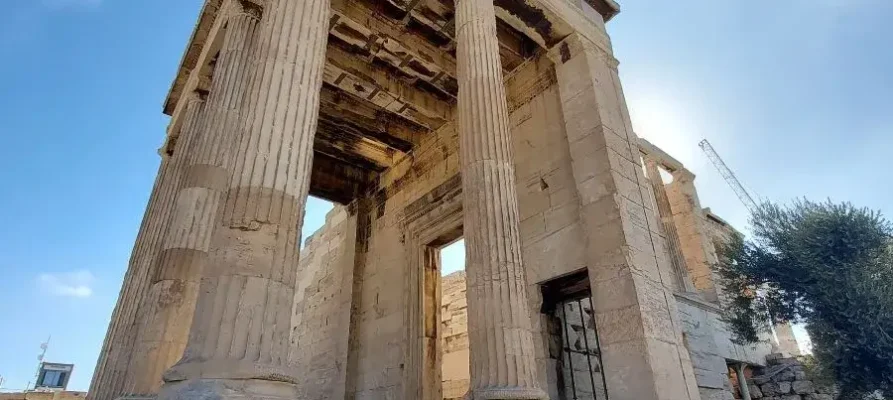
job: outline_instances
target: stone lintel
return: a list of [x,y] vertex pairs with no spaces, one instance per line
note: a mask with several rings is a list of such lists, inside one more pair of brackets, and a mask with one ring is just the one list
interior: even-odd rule
[[549,49],[571,35],[579,34],[593,42],[601,44],[606,48],[610,48],[610,41],[604,27],[604,19],[597,21],[586,15],[580,7],[567,0],[524,0],[520,1],[496,0],[497,17],[529,37],[544,49]]
[[639,142],[639,149],[641,153],[647,155],[670,173],[674,173],[677,171],[687,170],[683,164],[667,153],[647,140],[640,137]]

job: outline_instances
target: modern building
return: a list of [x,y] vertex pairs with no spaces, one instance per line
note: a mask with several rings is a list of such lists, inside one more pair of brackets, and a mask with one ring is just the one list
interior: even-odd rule
[[45,362],[41,362],[35,385],[35,390],[53,390],[64,391],[66,390],[74,368],[74,364],[64,364]]

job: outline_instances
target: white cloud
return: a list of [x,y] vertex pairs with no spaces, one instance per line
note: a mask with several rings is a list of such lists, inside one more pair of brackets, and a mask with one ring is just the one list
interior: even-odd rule
[[93,292],[92,286],[95,280],[95,278],[91,272],[84,270],[61,273],[43,273],[38,276],[37,281],[38,286],[45,292],[58,296],[83,298],[91,296]]

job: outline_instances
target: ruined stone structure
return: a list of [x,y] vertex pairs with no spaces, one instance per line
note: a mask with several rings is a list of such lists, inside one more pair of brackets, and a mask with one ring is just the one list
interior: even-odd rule
[[[773,349],[769,340],[749,346],[741,346],[732,342],[730,332],[720,320],[722,291],[717,289],[715,278],[709,264],[716,261],[715,244],[726,241],[737,232],[708,209],[701,208],[693,183],[695,176],[680,163],[646,141],[641,140],[640,145],[648,179],[655,194],[655,204],[664,222],[663,227],[667,240],[667,253],[678,259],[672,262],[684,270],[678,277],[684,289],[675,293],[679,317],[682,322],[686,348],[689,352],[702,399],[731,399],[734,392],[735,373],[729,374],[729,369],[762,367],[766,362],[766,357]],[[464,274],[456,273],[443,278],[442,301],[443,375],[444,399],[460,398],[467,388],[468,373],[467,334],[464,303],[465,297]],[[556,346],[549,336],[544,336],[544,347],[551,350],[550,356],[556,359],[555,348],[574,344],[574,339]],[[571,332],[584,326],[578,318],[567,318],[571,324]],[[698,290],[686,276],[698,276],[702,290]],[[661,177],[661,169],[672,176],[672,182],[665,184]],[[579,386],[586,386],[587,381],[584,377],[582,384],[577,380],[574,384],[578,386],[578,399],[592,399],[579,394]],[[575,361],[575,369],[586,365],[585,359]],[[685,241],[679,240],[678,232],[686,233]],[[589,304],[583,303],[584,313]],[[321,232],[330,230],[326,226]],[[569,369],[571,362],[564,366]]]
[[[643,171],[638,136],[633,132],[605,25],[619,10],[611,0],[207,0],[163,110],[171,117],[160,168],[89,392],[94,400],[156,396],[161,398],[438,399],[444,397],[439,248],[462,237],[466,244],[469,397],[473,399],[561,399],[572,393],[616,400],[699,399],[705,367],[686,347],[694,327],[685,310],[716,310],[709,297],[715,287],[694,264],[708,258],[708,245],[693,236],[704,230],[698,215],[675,210],[673,191],[650,182]],[[341,204],[301,256],[299,235],[307,194]]]

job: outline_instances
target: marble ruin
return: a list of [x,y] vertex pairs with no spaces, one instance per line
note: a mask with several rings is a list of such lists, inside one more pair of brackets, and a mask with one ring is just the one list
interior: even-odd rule
[[[692,175],[670,157],[640,141],[632,129],[605,23],[620,11],[614,0],[206,0],[162,111],[171,117],[158,174],[88,394],[90,400],[130,398],[191,399],[434,399],[467,397],[471,399],[709,399],[728,386],[727,362],[761,364],[761,349],[733,347],[718,321],[720,296],[708,266],[715,257],[711,236],[730,228],[698,205]],[[439,249],[461,237],[466,243],[465,343],[451,342],[443,327]],[[308,194],[337,203],[325,227],[300,248],[304,207]],[[456,349],[466,351],[468,364],[457,370],[442,368]],[[464,386],[444,384],[444,378],[466,371]],[[671,185],[654,180],[660,167],[674,175]]]

